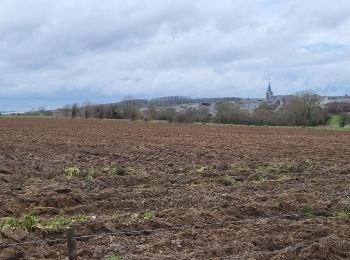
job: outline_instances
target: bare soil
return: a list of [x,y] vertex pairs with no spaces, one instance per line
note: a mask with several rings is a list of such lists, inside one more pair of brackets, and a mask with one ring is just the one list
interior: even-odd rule
[[[113,254],[125,259],[350,259],[350,218],[337,216],[350,202],[350,132],[320,131],[300,129],[190,124],[172,124],[102,120],[44,119],[9,118],[0,120],[0,220],[9,217],[20,217],[28,213],[37,214],[41,224],[55,217],[70,217],[87,216],[89,221],[75,224],[77,236],[92,236],[79,239],[77,243],[79,259],[105,259]],[[65,241],[0,247],[0,259],[64,259],[67,255]],[[40,226],[27,233],[17,230],[17,234],[8,235],[6,229],[0,234],[0,244],[64,238],[64,228],[50,229]],[[80,169],[78,176],[67,177],[65,171],[73,167]],[[109,174],[106,169],[124,168],[120,174]],[[121,231],[154,230],[158,230],[112,235]],[[99,173],[90,178],[88,174],[94,171]],[[146,212],[156,214],[147,218]]]

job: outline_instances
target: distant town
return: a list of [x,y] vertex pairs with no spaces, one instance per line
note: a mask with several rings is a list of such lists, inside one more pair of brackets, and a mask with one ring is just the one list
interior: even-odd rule
[[[263,105],[265,105],[271,110],[279,110],[289,105],[295,96],[290,94],[284,95],[279,94],[275,96],[270,81],[265,94],[265,98],[243,98],[233,97],[211,98],[194,98],[183,96],[170,96],[157,98],[148,100],[149,99],[138,99],[126,98],[122,101],[104,105],[116,105],[122,107],[131,102],[141,112],[146,112],[150,107],[154,107],[158,111],[164,110],[166,108],[173,108],[178,113],[184,112],[189,109],[199,110],[206,109],[210,115],[214,116],[217,113],[218,105],[223,102],[230,102],[237,111],[244,112],[253,113]],[[330,108],[338,106],[341,106],[343,111],[350,112],[350,97],[346,94],[343,96],[322,96],[315,94],[313,94],[318,104],[323,108]],[[59,109],[54,112],[57,114],[62,114],[64,110],[69,107],[69,105],[65,108]],[[85,105],[91,105],[93,104],[85,103]]]
[[8,112],[3,114],[31,116],[51,116],[79,118],[120,119],[142,120],[146,121],[153,120],[165,120],[171,122],[206,122],[263,125],[308,125],[313,126],[320,125],[324,125],[328,123],[332,115],[342,115],[342,119],[340,124],[345,126],[350,120],[350,98],[348,95],[340,96],[321,96],[310,92],[306,92],[293,95],[283,95],[274,93],[270,82],[269,81],[265,94],[265,98],[242,98],[234,97],[212,98],[193,98],[182,96],[171,96],[152,99],[135,99],[131,97],[126,98],[119,102],[106,104],[95,104],[88,102],[71,104],[55,110],[48,110],[42,107],[21,114]]

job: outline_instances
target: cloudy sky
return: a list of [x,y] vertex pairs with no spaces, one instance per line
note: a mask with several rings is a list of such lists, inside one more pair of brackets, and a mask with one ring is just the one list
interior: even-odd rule
[[350,0],[344,0],[157,0],[61,0],[57,1],[39,0],[0,0],[0,110],[28,110],[33,107],[42,105],[51,108],[74,102],[92,101],[96,103],[117,101],[128,95],[138,98],[148,98],[171,95],[180,95],[198,97],[234,96],[243,97],[263,97],[270,77],[275,94],[286,94],[308,89],[324,95],[342,95],[350,92]]

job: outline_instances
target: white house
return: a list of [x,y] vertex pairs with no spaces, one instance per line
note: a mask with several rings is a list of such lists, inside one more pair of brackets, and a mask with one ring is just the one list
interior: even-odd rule
[[347,95],[343,96],[329,96],[323,97],[321,101],[320,102],[320,106],[324,108],[325,107],[332,103],[350,103],[350,97]]

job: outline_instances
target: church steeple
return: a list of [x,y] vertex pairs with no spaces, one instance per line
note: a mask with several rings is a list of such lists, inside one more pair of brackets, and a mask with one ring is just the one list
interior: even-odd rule
[[271,82],[269,81],[268,89],[267,90],[266,95],[266,99],[269,100],[270,100],[273,95],[273,93],[271,87]]

